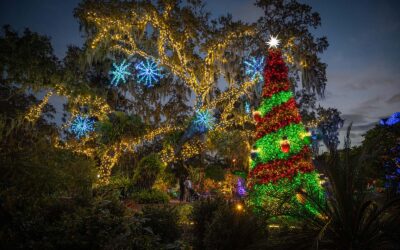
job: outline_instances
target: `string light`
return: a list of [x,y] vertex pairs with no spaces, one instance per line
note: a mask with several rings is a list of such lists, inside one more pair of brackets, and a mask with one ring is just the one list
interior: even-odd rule
[[33,106],[30,108],[25,116],[25,119],[29,120],[28,121],[33,123],[37,121],[41,115],[43,110],[43,109],[48,102],[50,97],[53,95],[53,91],[49,91],[44,97],[42,101],[37,105]]

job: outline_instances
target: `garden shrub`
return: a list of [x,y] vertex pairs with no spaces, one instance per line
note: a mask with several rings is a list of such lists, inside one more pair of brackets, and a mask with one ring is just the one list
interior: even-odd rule
[[148,189],[152,188],[153,185],[156,180],[157,176],[160,172],[162,168],[163,163],[162,163],[157,154],[154,153],[149,155],[142,158],[138,164],[133,177],[133,182],[136,187],[140,189]]
[[[0,249],[139,249],[147,250],[154,249],[160,249],[159,238],[148,229],[148,226],[144,226],[144,221],[139,219],[126,217],[124,209],[120,202],[116,201],[98,200],[93,200],[84,202],[76,200],[55,199],[48,202],[48,205],[42,204],[38,207],[23,208],[20,206],[18,212],[8,214],[9,218],[6,227],[1,226],[0,235]],[[24,206],[29,206],[26,202]]]
[[191,223],[192,222],[191,218],[193,211],[193,206],[190,204],[182,204],[184,205],[179,205],[177,208],[178,213],[179,217],[179,219],[178,223],[183,225],[187,225]]
[[151,228],[154,234],[160,237],[162,243],[172,243],[178,240],[181,234],[181,230],[178,224],[179,217],[178,212],[174,207],[164,206],[145,206],[142,210],[142,216],[144,220],[143,226]]
[[214,165],[209,165],[205,170],[205,177],[208,178],[209,178],[215,181],[222,181],[224,180],[225,172],[220,166]]
[[193,205],[192,219],[194,223],[193,228],[193,245],[194,249],[226,250],[244,249],[262,239],[266,240],[266,225],[250,211],[236,211],[233,204],[218,198],[219,199],[198,202]]
[[152,189],[148,190],[141,190],[136,192],[132,194],[132,199],[136,202],[142,204],[165,204],[169,202],[169,198],[168,194],[156,189]]
[[245,249],[261,240],[265,240],[267,235],[266,230],[266,225],[257,217],[253,215],[251,211],[236,211],[232,203],[218,207],[218,208],[213,215],[212,221],[205,226],[207,228],[204,239],[204,249],[215,250],[234,250]]
[[219,207],[224,206],[225,202],[221,199],[214,200],[200,201],[194,204],[192,213],[191,218],[193,222],[193,245],[194,249],[204,249],[204,240],[206,233],[208,229],[208,225],[212,222],[214,214],[218,209]]

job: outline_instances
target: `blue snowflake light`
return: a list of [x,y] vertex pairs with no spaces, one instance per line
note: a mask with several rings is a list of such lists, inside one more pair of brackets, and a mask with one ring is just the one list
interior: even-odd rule
[[127,79],[127,77],[131,75],[131,73],[127,71],[129,66],[132,64],[130,63],[126,63],[126,59],[125,61],[124,59],[120,65],[118,65],[115,63],[113,63],[113,70],[108,73],[111,75],[112,75],[111,84],[111,85],[116,86],[118,86],[122,80],[123,83],[126,83]]
[[245,112],[248,114],[252,113],[251,112],[250,103],[249,102],[245,102]]
[[203,110],[205,111],[198,110],[196,113],[194,121],[193,121],[195,126],[196,126],[197,131],[201,132],[205,132],[213,128],[213,127],[215,123],[215,119],[212,115],[208,110]]
[[250,57],[249,60],[245,60],[244,62],[245,66],[245,74],[250,77],[252,81],[253,81],[257,79],[259,81],[263,81],[263,76],[264,62],[265,58],[263,57]]
[[395,112],[397,113],[393,113],[390,117],[385,119],[381,119],[380,122],[381,125],[392,126],[400,122],[400,112]]
[[72,123],[70,129],[71,132],[74,133],[77,139],[81,139],[80,138],[85,136],[90,132],[94,131],[94,120],[90,118],[87,116],[77,116]]
[[163,76],[160,69],[155,61],[151,59],[147,59],[144,61],[142,61],[135,66],[136,70],[138,71],[137,76],[138,82],[149,88],[150,87],[154,86]]

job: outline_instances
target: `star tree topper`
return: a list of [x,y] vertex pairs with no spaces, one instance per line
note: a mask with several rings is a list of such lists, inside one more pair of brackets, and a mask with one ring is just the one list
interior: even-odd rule
[[271,34],[269,41],[267,43],[270,49],[271,48],[277,48],[280,43],[280,40],[276,37],[278,36],[272,36]]

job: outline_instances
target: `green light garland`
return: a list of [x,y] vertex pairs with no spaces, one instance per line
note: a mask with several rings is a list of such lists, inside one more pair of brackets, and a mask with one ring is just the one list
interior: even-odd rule
[[[271,160],[280,159],[285,159],[301,151],[302,147],[309,145],[310,141],[306,136],[301,136],[301,134],[305,134],[306,130],[302,124],[292,124],[282,128],[276,132],[265,135],[264,137],[256,141],[255,146],[258,152],[257,156],[251,163],[252,167],[259,163],[263,163],[267,162]],[[285,135],[290,143],[290,151],[287,153],[282,152],[280,148],[280,142]]]
[[[283,178],[274,183],[263,184],[261,185],[256,184],[253,189],[248,200],[248,204],[256,209],[259,208],[268,207],[268,210],[275,214],[279,214],[279,210],[282,209],[286,211],[286,213],[294,212],[307,211],[317,216],[318,212],[314,205],[307,199],[304,200],[304,204],[298,200],[295,194],[301,190],[306,193],[321,204],[323,203],[325,195],[319,182],[319,178],[317,172],[314,171],[309,173],[299,173],[291,179]],[[286,203],[281,202],[286,200]]]
[[261,117],[265,116],[268,112],[272,110],[272,108],[286,102],[291,98],[293,97],[293,95],[291,91],[283,91],[275,94],[270,98],[264,99],[257,111],[259,111],[261,115]]

